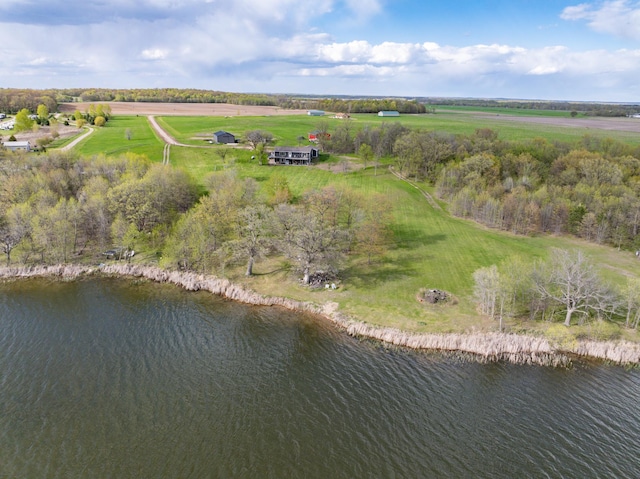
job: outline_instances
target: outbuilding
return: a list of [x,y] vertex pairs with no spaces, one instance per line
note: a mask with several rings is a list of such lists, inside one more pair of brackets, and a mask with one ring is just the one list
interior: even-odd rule
[[379,111],[378,114],[379,117],[396,117],[400,116],[400,113],[397,111]]
[[29,141],[7,141],[2,143],[3,146],[7,149],[11,151],[16,151],[20,150],[27,151],[27,152],[31,151],[31,146]]
[[233,134],[220,130],[222,131],[218,131],[213,134],[213,140],[215,143],[222,144],[235,143],[235,137]]
[[308,110],[307,114],[310,116],[322,116],[326,113],[324,111],[320,110]]

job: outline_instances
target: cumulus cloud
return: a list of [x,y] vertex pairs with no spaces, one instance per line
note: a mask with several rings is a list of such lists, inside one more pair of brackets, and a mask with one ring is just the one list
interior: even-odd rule
[[640,2],[633,2],[629,0],[610,0],[598,4],[588,3],[584,3],[573,6],[566,7],[561,14],[561,18],[565,20],[576,21],[586,21],[589,27],[595,31],[612,35],[631,39],[640,40]]
[[[174,86],[252,91],[360,94],[469,95],[504,96],[530,85],[556,93],[561,85],[566,85],[567,94],[576,94],[577,79],[583,88],[594,88],[588,99],[619,99],[606,96],[615,91],[640,94],[636,79],[640,76],[640,50],[600,50],[577,52],[561,46],[534,48],[502,44],[442,45],[433,41],[401,42],[386,40],[375,41],[359,38],[348,41],[337,41],[329,33],[316,30],[314,20],[323,15],[344,15],[344,9],[351,9],[353,16],[380,15],[385,7],[383,0],[140,0],[135,3],[125,0],[87,2],[76,0],[3,0],[0,4],[0,28],[2,32],[0,75],[5,86],[60,87],[79,86],[131,87]],[[562,18],[604,23],[598,16],[606,7],[634,9],[629,1],[610,1],[595,7],[589,3],[566,8]],[[51,18],[70,11],[83,12],[74,16]]]

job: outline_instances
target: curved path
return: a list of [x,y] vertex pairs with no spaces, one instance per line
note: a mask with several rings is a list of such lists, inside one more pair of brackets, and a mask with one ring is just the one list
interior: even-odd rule
[[71,149],[76,146],[79,142],[83,140],[93,133],[94,129],[95,128],[87,127],[87,131],[86,131],[81,135],[68,144],[60,148],[60,151],[67,151]]
[[148,115],[148,119],[150,124],[154,130],[161,138],[165,143],[170,145],[185,146],[190,146],[188,145],[182,144],[178,142],[165,131],[157,122],[154,115]]
[[389,169],[393,175],[410,185],[416,189],[424,196],[427,201],[434,209],[439,210],[443,210],[440,206],[429,193],[428,193],[399,173],[394,170],[392,166]]

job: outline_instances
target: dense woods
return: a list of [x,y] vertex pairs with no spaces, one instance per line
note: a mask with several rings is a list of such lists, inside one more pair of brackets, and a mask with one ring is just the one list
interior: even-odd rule
[[448,203],[452,214],[479,222],[487,226],[525,235],[544,233],[557,234],[572,234],[593,242],[610,244],[618,248],[637,249],[640,243],[640,148],[611,140],[585,136],[576,144],[554,143],[538,138],[523,142],[500,141],[497,131],[480,129],[470,136],[457,136],[425,131],[410,131],[400,136],[394,144],[395,165],[404,175],[431,182],[435,187],[437,196]]
[[132,252],[142,250],[150,255],[149,260],[173,268],[204,273],[222,273],[232,264],[246,264],[246,275],[252,275],[254,262],[268,255],[286,256],[303,276],[305,284],[313,283],[318,277],[335,278],[346,256],[362,247],[365,255],[389,243],[389,230],[382,210],[383,198],[371,205],[362,195],[348,189],[327,188],[311,191],[296,199],[291,195],[285,178],[276,176],[262,189],[254,179],[240,179],[234,169],[212,174],[205,180],[206,192],[201,196],[193,179],[182,170],[149,162],[145,157],[129,154],[116,158],[77,158],[70,154],[60,153],[34,155],[16,154],[0,150],[0,244],[7,263],[42,264],[64,263],[70,261],[95,261],[105,251],[118,258],[131,258]]

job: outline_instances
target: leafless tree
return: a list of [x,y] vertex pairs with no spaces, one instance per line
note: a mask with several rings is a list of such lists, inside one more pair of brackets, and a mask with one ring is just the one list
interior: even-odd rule
[[593,311],[599,315],[614,312],[616,305],[615,293],[601,281],[594,267],[588,260],[583,252],[579,250],[571,252],[563,249],[553,249],[549,262],[537,264],[534,268],[533,277],[535,287],[539,295],[544,299],[550,299],[555,302],[562,304],[566,312],[564,326],[570,326],[572,317],[574,313],[588,314]]
[[248,143],[251,145],[252,149],[256,150],[260,144],[265,145],[269,144],[273,139],[273,134],[267,131],[259,130],[251,130],[244,135]]

